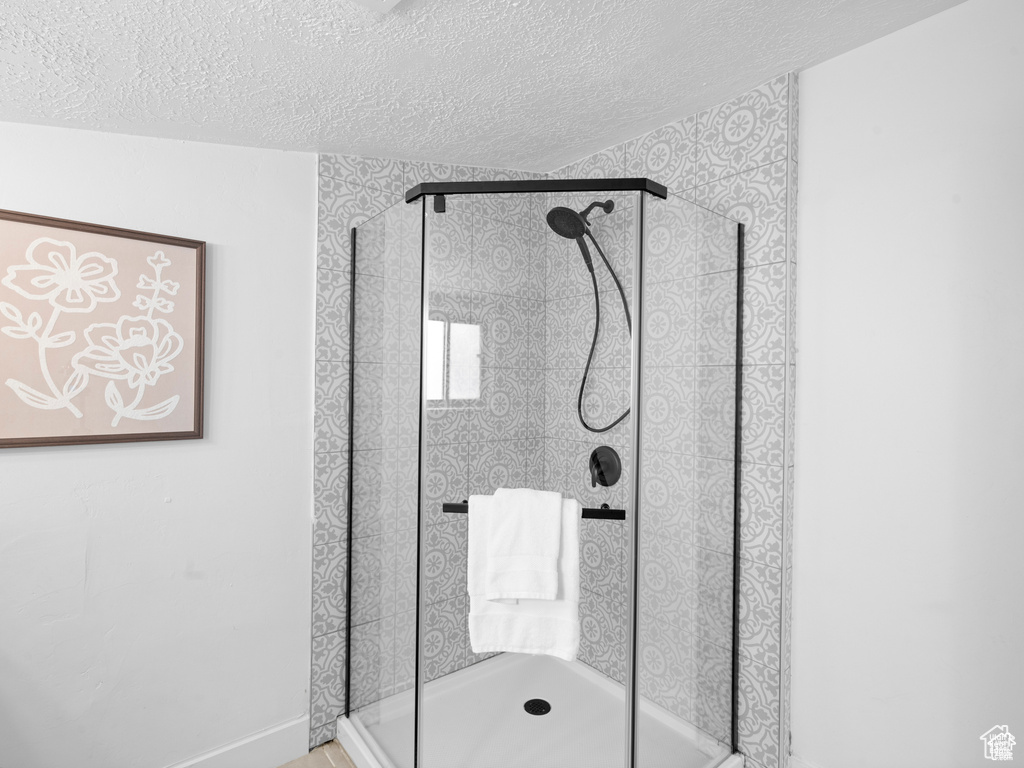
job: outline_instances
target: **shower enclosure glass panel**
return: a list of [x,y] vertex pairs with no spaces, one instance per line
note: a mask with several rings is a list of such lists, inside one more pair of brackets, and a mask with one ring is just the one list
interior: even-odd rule
[[[544,217],[556,205],[581,210],[595,200],[614,200],[613,214],[591,213],[592,231],[630,291],[636,236],[637,193],[591,194],[447,195],[444,214],[426,206],[425,259],[428,290],[425,366],[422,561],[421,767],[428,768],[500,768],[507,765],[621,767],[625,748],[626,601],[623,522],[581,519],[580,661],[569,663],[547,655],[472,653],[468,631],[467,562],[467,514],[444,512],[444,505],[507,488],[554,490],[587,506],[625,508],[630,477],[628,420],[596,439],[578,424],[576,394],[591,344],[595,301],[590,277],[577,243],[554,233]],[[630,339],[619,294],[591,244],[604,311],[583,410],[594,424],[608,424],[630,407]],[[614,488],[592,487],[587,467],[590,453],[599,443],[615,446],[624,460],[624,477]],[[531,715],[524,706],[535,698],[548,702],[550,712]]]
[[[641,500],[637,553],[638,592],[637,621],[637,765],[643,768],[679,768],[725,757],[731,750],[735,486],[737,346],[738,224],[672,195],[666,200],[651,200],[646,207],[643,312],[639,483]],[[665,742],[686,743],[686,750],[665,751]]]
[[[737,363],[736,308],[739,287],[737,224],[672,195],[666,201],[640,191],[554,191],[447,194],[396,205],[358,228],[355,234],[352,369],[354,399],[351,456],[349,651],[349,720],[381,768],[597,767],[710,768],[733,751],[733,715],[735,431]],[[466,499],[504,487],[555,491],[587,508],[624,510],[624,519],[580,519],[580,647],[576,662],[524,654],[473,653],[468,628]],[[594,484],[588,462],[596,447],[609,446],[621,457],[621,478],[609,487]],[[587,257],[574,238],[574,213],[588,210]],[[546,220],[555,207],[568,209],[559,223]]]
[[[418,426],[420,323],[421,218],[418,207],[399,204],[357,227],[353,240],[351,369],[354,406],[351,423],[351,449],[336,458],[339,465],[350,461],[349,580],[352,586],[348,615],[348,705],[350,721],[385,767],[392,761],[391,754],[412,754],[414,735],[412,716],[415,678],[418,473]],[[338,339],[337,345],[347,351],[349,339]]]

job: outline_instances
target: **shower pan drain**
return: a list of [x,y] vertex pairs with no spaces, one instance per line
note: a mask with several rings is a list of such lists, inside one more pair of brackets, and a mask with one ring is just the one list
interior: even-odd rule
[[540,699],[531,699],[524,703],[524,708],[527,713],[538,716],[548,714],[551,709],[551,705],[546,700]]

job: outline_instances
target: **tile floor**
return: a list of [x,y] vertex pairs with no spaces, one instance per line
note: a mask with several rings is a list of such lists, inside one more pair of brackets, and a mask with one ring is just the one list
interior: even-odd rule
[[279,768],[355,768],[349,757],[336,741],[331,741],[315,749],[305,756],[289,762]]

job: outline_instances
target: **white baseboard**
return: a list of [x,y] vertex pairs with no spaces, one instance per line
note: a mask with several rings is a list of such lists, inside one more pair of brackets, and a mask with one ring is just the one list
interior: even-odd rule
[[260,731],[236,741],[173,765],[167,768],[276,768],[290,761],[308,754],[309,730],[309,717],[305,715],[286,722]]
[[818,765],[807,761],[794,754],[789,757],[789,768],[821,768]]

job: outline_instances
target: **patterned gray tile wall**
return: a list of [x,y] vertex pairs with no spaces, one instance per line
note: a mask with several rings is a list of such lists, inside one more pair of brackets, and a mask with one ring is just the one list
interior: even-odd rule
[[[772,768],[788,765],[789,661],[793,452],[793,422],[796,374],[795,321],[796,245],[795,241],[797,86],[795,75],[782,76],[731,101],[590,156],[551,174],[556,177],[647,176],[666,184],[671,193],[747,224],[744,306],[743,477],[741,492],[741,591],[740,748],[754,765]],[[728,660],[714,642],[696,642],[695,659],[708,673],[699,675],[696,706],[711,723],[729,709],[727,700],[721,700],[722,686],[711,683],[716,669],[728,676]],[[696,293],[702,303],[714,299],[714,284],[710,280]],[[697,385],[716,391],[713,378],[702,378]],[[650,239],[652,262],[658,258],[657,242]],[[696,469],[712,479],[714,466]],[[698,533],[698,550],[710,543]]]

